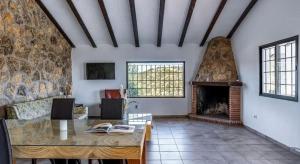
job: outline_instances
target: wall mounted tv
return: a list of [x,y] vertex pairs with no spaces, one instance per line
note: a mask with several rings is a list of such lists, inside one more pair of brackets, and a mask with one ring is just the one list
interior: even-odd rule
[[108,80],[115,79],[115,63],[86,63],[86,74],[87,80]]

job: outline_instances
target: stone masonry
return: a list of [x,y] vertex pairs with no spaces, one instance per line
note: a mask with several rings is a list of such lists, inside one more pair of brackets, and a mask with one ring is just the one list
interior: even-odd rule
[[56,95],[66,87],[66,85],[71,85],[71,48],[56,28],[39,7],[34,0],[1,0],[0,3],[0,106],[16,102],[32,100]]

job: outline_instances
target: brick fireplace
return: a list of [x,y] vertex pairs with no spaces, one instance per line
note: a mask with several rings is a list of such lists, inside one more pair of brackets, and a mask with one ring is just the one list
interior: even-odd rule
[[223,37],[219,37],[212,39],[209,43],[196,77],[191,83],[192,87],[192,111],[189,117],[195,119],[199,119],[205,121],[235,125],[242,124],[240,117],[241,111],[241,98],[242,82],[239,81],[233,53],[230,40]]
[[[234,124],[240,124],[242,123],[240,118],[241,108],[241,91],[242,83],[237,81],[238,82],[199,82],[193,81],[192,84],[192,111],[190,115],[189,114],[190,118],[199,119],[205,121],[213,122],[217,123]],[[215,88],[214,91],[219,90],[225,90],[224,96],[224,100],[220,100],[223,98],[218,97],[216,97],[221,99],[217,100],[210,103],[210,105],[204,105],[200,101],[202,100],[200,100],[203,95],[201,97],[201,90],[203,93],[203,88]],[[205,110],[211,106],[215,106],[215,109],[218,110],[218,103],[223,103],[227,105],[227,106],[222,108],[227,108],[228,112],[220,111],[213,113],[215,112],[204,113],[200,111],[201,109],[206,108]],[[221,96],[217,94],[216,94],[215,96]],[[213,96],[208,98],[212,99]],[[210,101],[206,99],[205,99],[205,101]]]

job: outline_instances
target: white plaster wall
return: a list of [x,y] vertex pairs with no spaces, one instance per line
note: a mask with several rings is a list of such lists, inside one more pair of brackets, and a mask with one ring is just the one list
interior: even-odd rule
[[[277,99],[259,96],[259,46],[268,43],[300,34],[300,12],[299,8],[300,4],[300,0],[260,0],[256,5],[235,34],[232,42],[233,42],[234,51],[242,80],[245,84],[243,92],[243,118],[244,124],[278,141],[291,147],[300,147],[300,103]],[[257,118],[253,117],[257,114]]]
[[[191,88],[189,84],[197,69],[202,55],[202,48],[195,44],[187,44],[180,48],[176,45],[164,45],[159,48],[153,45],[143,45],[139,49],[131,45],[121,45],[117,48],[106,45],[97,48],[83,47],[72,49],[72,69],[73,91],[73,96],[75,96],[77,103],[82,103],[90,107],[90,115],[99,115],[99,111],[98,106],[100,102],[100,90],[112,88],[120,88],[120,84],[123,84],[126,88],[126,61],[185,61],[185,98],[138,98],[133,100],[138,101],[139,111],[144,112],[149,112],[155,115],[185,115],[190,112],[191,94]],[[85,80],[85,63],[89,62],[116,62],[116,80]]]

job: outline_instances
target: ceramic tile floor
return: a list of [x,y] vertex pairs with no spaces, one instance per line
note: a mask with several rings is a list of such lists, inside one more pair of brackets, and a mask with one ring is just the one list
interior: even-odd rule
[[[156,119],[154,123],[154,127],[152,135],[152,141],[148,143],[147,154],[148,164],[300,164],[300,157],[282,148],[259,136],[250,132],[244,128],[238,127],[232,127],[180,118],[178,119]],[[19,160],[16,164],[29,164],[29,161]],[[42,164],[46,164],[50,162],[44,160],[37,163]],[[81,163],[86,164],[87,160]],[[97,164],[96,160],[94,163]]]

